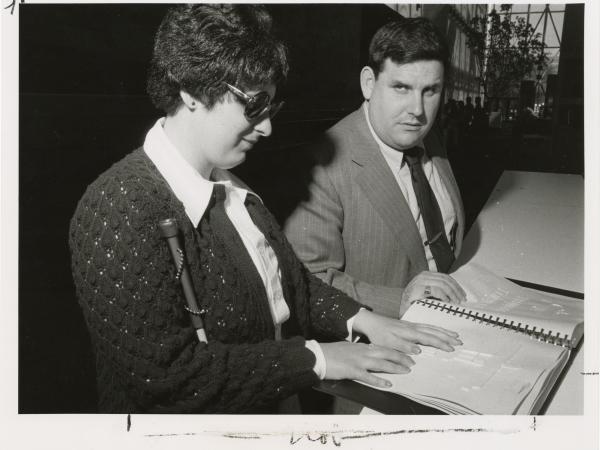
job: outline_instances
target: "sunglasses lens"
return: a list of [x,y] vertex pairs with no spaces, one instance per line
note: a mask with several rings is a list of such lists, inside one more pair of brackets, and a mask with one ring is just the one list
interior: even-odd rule
[[245,108],[245,114],[248,118],[252,119],[256,118],[264,112],[269,107],[270,103],[270,99],[269,95],[265,92],[259,92],[248,101]]

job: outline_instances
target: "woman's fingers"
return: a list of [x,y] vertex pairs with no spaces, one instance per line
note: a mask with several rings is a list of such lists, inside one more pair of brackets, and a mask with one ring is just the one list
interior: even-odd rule
[[322,343],[321,348],[326,360],[326,372],[325,377],[328,379],[357,379],[367,382],[374,382],[373,378],[365,376],[369,372],[381,372],[401,374],[409,372],[414,362],[410,357],[394,350],[376,345],[370,344],[357,344],[346,342],[338,342],[336,343]]
[[392,385],[392,383],[382,378],[372,374],[366,371],[360,373],[355,379],[370,385],[381,388],[390,388]]
[[398,321],[395,328],[388,337],[385,342],[378,342],[396,350],[410,354],[417,354],[422,352],[417,344],[431,346],[446,351],[453,351],[455,346],[462,345],[457,333],[437,326],[424,324],[419,324],[403,321]]
[[454,339],[449,342],[448,339],[443,339],[439,337],[432,334],[427,333],[423,333],[423,335],[419,342],[423,345],[425,345],[439,349],[448,352],[454,351],[454,345],[460,345],[460,341]]
[[380,363],[380,365],[367,367],[369,370],[373,370],[392,373],[397,373],[398,367],[409,368],[415,364],[414,360],[406,354],[396,350],[372,344],[368,344],[369,351],[369,356],[375,360],[375,362]]
[[403,365],[394,363],[390,361],[383,359],[374,359],[370,365],[369,372],[376,372],[394,374],[402,374],[407,373],[411,371],[410,367]]
[[416,355],[422,352],[418,344],[419,338],[412,335],[409,337],[396,336],[392,334],[385,342],[381,342],[379,343],[384,344],[388,347],[398,352],[401,352],[407,355]]
[[391,383],[384,379],[373,374],[373,372],[396,374],[404,374],[410,372],[410,367],[414,365],[414,361],[408,356],[394,350],[389,349],[369,343],[368,348],[368,357],[364,359],[366,370],[361,371],[358,375],[356,379],[371,385],[384,388],[391,387]]
[[456,338],[460,335],[453,331],[434,325],[423,323],[414,323],[415,328],[420,331],[426,333],[435,334],[435,335],[443,338],[448,337],[452,338]]

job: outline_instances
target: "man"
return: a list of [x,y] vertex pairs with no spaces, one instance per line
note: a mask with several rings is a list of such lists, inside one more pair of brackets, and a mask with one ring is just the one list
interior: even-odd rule
[[447,65],[448,51],[443,39],[427,19],[398,19],[378,29],[370,44],[368,65],[360,72],[360,82],[365,102],[361,107],[334,125],[314,147],[318,163],[314,170],[309,199],[298,207],[286,223],[286,232],[296,252],[313,273],[380,313],[398,318],[415,299],[429,296],[455,303],[465,301],[464,291],[446,274],[461,248],[464,226],[464,212],[458,188],[434,123],[439,108]]

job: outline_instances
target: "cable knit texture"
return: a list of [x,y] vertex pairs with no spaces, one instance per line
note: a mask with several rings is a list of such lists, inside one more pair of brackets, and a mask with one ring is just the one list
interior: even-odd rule
[[[347,335],[346,321],[358,311],[360,304],[312,276],[298,260],[273,217],[256,197],[248,196],[246,204],[252,219],[268,240],[279,260],[284,296],[292,315],[283,327],[284,340],[273,341],[274,328],[264,287],[238,235],[211,221],[210,206],[196,230],[189,220],[183,207],[141,147],[117,163],[90,185],[78,205],[71,223],[69,239],[72,256],[72,270],[78,297],[91,337],[95,353],[100,413],[176,412],[237,413],[271,411],[276,402],[319,381],[313,370],[315,356],[305,346],[305,338],[329,341],[344,339]],[[185,301],[166,242],[159,236],[158,221],[171,217],[177,218],[189,270],[202,312],[209,344],[199,342],[184,307]]]

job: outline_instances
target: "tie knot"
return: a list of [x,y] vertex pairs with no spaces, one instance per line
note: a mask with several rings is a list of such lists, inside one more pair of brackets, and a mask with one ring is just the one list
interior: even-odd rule
[[420,163],[421,159],[423,155],[423,149],[420,147],[413,147],[409,149],[408,149],[403,152],[405,162],[411,166],[411,167],[415,164]]
[[226,194],[225,186],[222,184],[218,183],[214,183],[213,188],[213,193],[215,200],[216,204],[225,202]]

